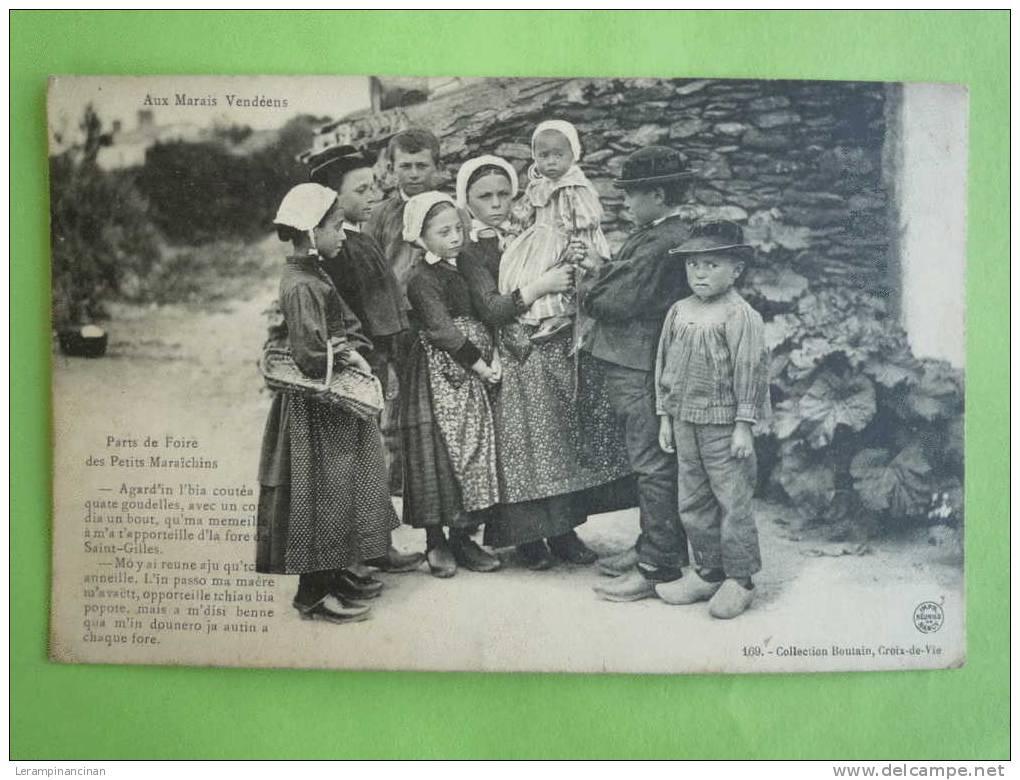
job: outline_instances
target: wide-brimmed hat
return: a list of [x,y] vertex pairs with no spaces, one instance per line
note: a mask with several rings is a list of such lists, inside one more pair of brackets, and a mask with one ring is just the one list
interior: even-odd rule
[[617,187],[626,188],[630,186],[662,184],[692,177],[695,173],[689,169],[686,156],[676,150],[662,146],[648,146],[634,152],[624,160],[620,177],[613,182]]
[[356,147],[348,145],[341,145],[331,147],[308,156],[307,162],[310,167],[309,178],[313,182],[325,185],[350,171],[374,166],[375,162],[362,151]]
[[743,231],[740,225],[734,222],[726,220],[709,220],[694,224],[690,236],[679,245],[669,250],[669,254],[693,255],[698,254],[728,251],[737,251],[750,255],[754,255],[754,247],[744,241]]

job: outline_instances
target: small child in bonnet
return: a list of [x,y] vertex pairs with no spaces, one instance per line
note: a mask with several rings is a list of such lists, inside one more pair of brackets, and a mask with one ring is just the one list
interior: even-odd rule
[[[500,262],[499,292],[507,294],[528,284],[558,264],[572,261],[581,246],[585,255],[606,259],[610,256],[608,244],[600,226],[603,210],[597,191],[577,165],[581,155],[581,144],[576,130],[568,121],[550,120],[539,124],[532,136],[533,165],[529,169],[529,181],[523,199],[524,206],[530,207],[533,223],[507,247]],[[577,312],[573,295],[554,292],[537,299],[520,319],[523,323],[538,327],[529,337],[536,342],[547,341],[572,326]]]

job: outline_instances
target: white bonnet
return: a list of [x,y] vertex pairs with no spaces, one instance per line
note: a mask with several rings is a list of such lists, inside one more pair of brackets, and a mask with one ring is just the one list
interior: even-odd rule
[[436,191],[427,191],[411,197],[404,205],[403,218],[403,240],[409,243],[417,243],[422,235],[424,220],[430,209],[439,203],[447,202],[456,208],[456,203],[453,198],[446,194]]
[[534,146],[537,136],[542,132],[551,130],[559,133],[566,137],[570,144],[575,162],[580,161],[582,151],[578,133],[576,129],[571,123],[564,120],[547,120],[540,123],[536,128],[532,135],[532,150]]
[[303,183],[295,186],[285,195],[281,202],[274,220],[274,224],[293,228],[302,231],[309,231],[316,227],[330,210],[338,197],[334,190],[316,183]]
[[456,182],[457,205],[461,208],[467,208],[467,187],[472,175],[479,169],[490,166],[497,167],[505,171],[510,183],[512,197],[518,193],[518,177],[515,169],[509,162],[502,158],[494,155],[481,155],[465,162],[458,170]]

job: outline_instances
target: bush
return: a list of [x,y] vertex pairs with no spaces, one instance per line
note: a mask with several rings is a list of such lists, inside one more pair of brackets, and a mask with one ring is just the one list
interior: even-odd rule
[[180,141],[157,144],[147,151],[145,163],[138,172],[138,186],[152,204],[152,219],[171,242],[193,245],[221,239],[251,240],[268,232],[278,204],[288,189],[307,178],[306,168],[295,157],[310,147],[314,129],[322,121],[308,116],[298,116],[281,129],[275,142],[262,149],[243,155],[232,152],[226,142],[249,137],[244,128],[218,131],[218,140],[197,143]]
[[[772,353],[772,389],[774,412],[770,427],[771,441],[763,442],[762,474],[769,486],[780,491],[808,518],[832,522],[847,521],[866,524],[875,519],[886,526],[931,516],[946,522],[962,519],[963,441],[963,374],[944,362],[914,358],[902,328],[886,310],[884,300],[841,284],[811,283],[779,257],[785,253],[779,250],[766,266],[753,266],[743,283],[744,292],[766,319],[766,338]],[[753,239],[760,252],[771,253],[783,246]]]
[[50,159],[53,320],[57,330],[78,325],[103,316],[102,300],[119,291],[125,279],[146,274],[159,257],[158,235],[149,222],[147,203],[127,175],[105,172],[96,165],[95,158],[102,141],[101,125],[90,106],[81,125],[87,136],[84,143]]

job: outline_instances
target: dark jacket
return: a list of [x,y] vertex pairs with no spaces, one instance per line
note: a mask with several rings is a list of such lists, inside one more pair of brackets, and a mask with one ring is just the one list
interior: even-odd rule
[[660,331],[667,311],[675,302],[692,294],[686,278],[685,264],[681,256],[668,254],[668,250],[680,244],[690,233],[690,224],[680,217],[673,215],[656,224],[638,229],[632,233],[616,255],[597,271],[592,280],[584,285],[581,308],[596,321],[589,351],[599,359],[629,368],[649,371],[653,370]]
[[295,256],[289,258],[281,279],[279,295],[279,304],[287,326],[287,340],[295,362],[306,376],[317,379],[325,376],[327,364],[327,342],[332,342],[335,351],[353,349],[366,353],[371,350],[371,343],[364,335],[358,318],[338,294],[336,289],[315,258]]
[[361,322],[367,336],[373,340],[397,334],[409,327],[400,289],[378,243],[369,236],[361,232],[347,231],[347,237],[341,250],[335,258],[323,261],[323,268],[334,283],[342,299],[351,306]]
[[433,264],[423,263],[411,272],[408,282],[407,293],[412,309],[421,324],[420,332],[436,347],[447,352],[465,368],[470,368],[482,355],[481,351],[460,329],[453,319],[460,317],[476,318],[468,284],[458,269],[444,261]]
[[377,207],[363,228],[364,233],[374,239],[380,247],[396,280],[405,308],[410,308],[407,299],[407,285],[411,274],[422,262],[424,250],[403,240],[403,214],[405,203],[398,191]]

